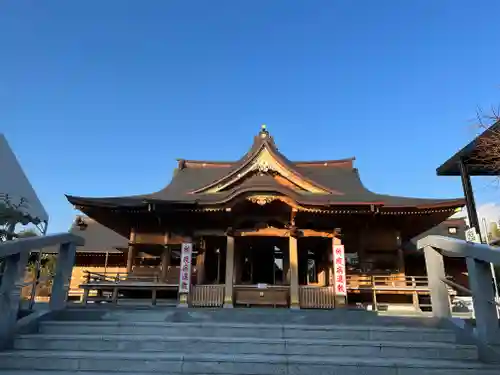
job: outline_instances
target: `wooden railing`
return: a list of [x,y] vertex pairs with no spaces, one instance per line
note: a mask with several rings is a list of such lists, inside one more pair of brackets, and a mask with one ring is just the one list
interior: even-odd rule
[[118,283],[127,281],[128,282],[160,282],[159,276],[155,274],[156,275],[146,275],[144,276],[125,273],[109,272],[98,272],[84,271],[84,275],[85,283]]
[[385,275],[347,275],[347,290],[350,292],[370,292],[372,297],[372,307],[375,312],[379,309],[379,303],[377,300],[377,294],[408,294],[412,295],[412,302],[416,311],[420,310],[422,306],[420,302],[419,294],[429,294],[428,279],[426,276]]
[[347,281],[347,289],[351,291],[360,290],[373,290],[373,289],[399,292],[418,291],[423,292],[429,290],[428,283],[428,278],[425,276],[415,276],[393,275],[347,275],[346,279]]
[[331,309],[335,307],[335,295],[333,286],[320,287],[314,286],[299,286],[299,299],[301,308],[320,309]]
[[[347,290],[352,293],[359,292],[370,292],[372,296],[372,308],[377,311],[380,304],[377,300],[377,294],[404,294],[412,296],[412,303],[416,310],[419,310],[423,307],[430,307],[426,304],[420,304],[420,295],[430,295],[430,290],[427,276],[384,275],[347,275]],[[450,287],[448,289],[448,296],[456,295],[456,290]]]
[[193,307],[222,307],[224,300],[224,291],[225,285],[215,284],[213,285],[192,285],[190,293],[190,305]]
[[[123,272],[106,272],[84,271],[84,283],[94,282],[112,282],[117,283],[126,281],[129,282],[152,282],[176,285],[178,284],[180,271],[179,270],[179,266],[169,266],[166,274],[166,278],[163,280],[161,276],[161,270],[157,268],[143,269],[136,267],[131,273]],[[195,276],[197,268],[193,267],[193,277]]]

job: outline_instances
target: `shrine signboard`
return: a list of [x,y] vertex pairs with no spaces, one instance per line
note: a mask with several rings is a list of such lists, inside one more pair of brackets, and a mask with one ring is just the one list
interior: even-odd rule
[[346,274],[345,259],[344,245],[333,245],[333,263],[334,277],[333,284],[335,288],[335,294],[341,296],[347,296]]
[[189,293],[191,280],[191,273],[192,251],[192,243],[182,243],[181,254],[180,274],[179,283],[179,293],[184,294]]

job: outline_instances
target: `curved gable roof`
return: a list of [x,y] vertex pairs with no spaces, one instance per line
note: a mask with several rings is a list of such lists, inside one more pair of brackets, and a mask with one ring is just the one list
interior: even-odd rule
[[274,165],[274,169],[279,169],[283,172],[295,176],[303,185],[307,186],[306,190],[313,190],[319,193],[327,194],[334,193],[327,188],[329,187],[322,186],[315,181],[301,175],[292,162],[277,150],[273,138],[264,127],[254,139],[254,142],[249,152],[242,157],[238,162],[236,162],[228,173],[222,177],[202,187],[191,192],[191,193],[196,194],[207,192],[216,192],[218,186],[226,187],[234,182],[241,177],[257,167],[266,170]]
[[[149,202],[164,202],[170,204],[213,205],[227,202],[240,194],[272,192],[278,192],[289,196],[301,204],[317,206],[344,205],[376,205],[390,208],[409,207],[422,208],[441,207],[456,208],[464,205],[464,198],[450,199],[428,199],[403,197],[379,194],[370,191],[362,184],[358,171],[353,165],[354,158],[335,160],[304,162],[292,162],[278,151],[273,138],[263,128],[255,138],[251,148],[242,158],[235,162],[217,162],[211,161],[179,160],[179,166],[169,184],[159,191],[149,194],[117,198],[87,198],[68,196],[68,200],[74,205],[141,205],[145,206]],[[286,169],[307,186],[312,186],[318,190],[314,193],[303,189],[299,191],[281,185],[264,173],[263,177],[248,174],[248,168],[263,150],[267,150]],[[247,172],[245,176],[237,176]]]

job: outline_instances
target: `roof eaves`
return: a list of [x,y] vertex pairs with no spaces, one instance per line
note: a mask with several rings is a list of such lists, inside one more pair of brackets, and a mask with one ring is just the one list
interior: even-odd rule
[[[484,138],[489,136],[491,132],[500,132],[500,121],[497,121],[490,127],[477,136],[464,147],[457,152],[440,166],[435,170],[438,176],[460,176],[460,171],[458,166],[461,159],[472,159],[477,146],[480,139]],[[494,173],[486,169],[483,164],[482,169],[477,167],[478,171],[476,172],[469,172],[470,175],[489,175]],[[493,172],[497,174],[499,172]]]
[[140,196],[128,197],[114,197],[102,198],[80,197],[75,196],[65,195],[67,199],[72,205],[79,206],[109,207],[126,206],[134,207],[135,206],[143,206],[147,204],[144,198]]

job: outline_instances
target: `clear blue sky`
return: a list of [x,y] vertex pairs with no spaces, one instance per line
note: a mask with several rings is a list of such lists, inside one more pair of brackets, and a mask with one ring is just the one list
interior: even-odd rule
[[[177,158],[230,160],[239,158],[247,151],[261,123],[266,123],[284,155],[293,160],[330,159],[354,156],[365,186],[376,192],[421,197],[461,197],[460,179],[435,176],[435,168],[474,136],[475,108],[500,104],[499,1],[432,0],[296,1],[236,1],[110,0],[66,1],[4,0],[0,2],[0,132],[4,132],[51,217],[50,231],[67,230],[76,212],[65,200],[64,193],[86,196],[115,196],[157,191],[170,181]],[[479,202],[498,201],[499,191],[487,180],[474,181]]]

